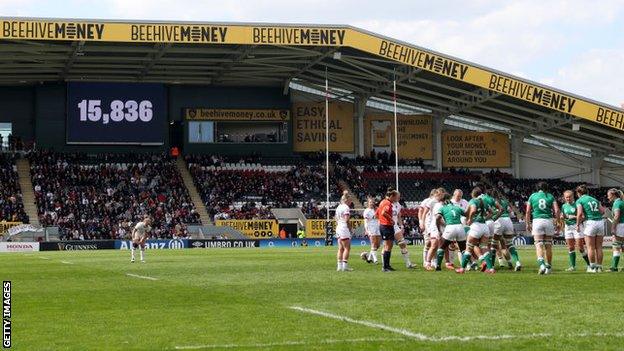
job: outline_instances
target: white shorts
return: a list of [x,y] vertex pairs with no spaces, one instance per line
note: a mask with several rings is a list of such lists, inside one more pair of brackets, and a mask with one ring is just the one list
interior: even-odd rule
[[379,225],[373,225],[366,228],[369,235],[372,236],[381,236],[379,228]]
[[468,233],[468,236],[478,239],[480,239],[485,236],[485,237],[489,237],[489,229],[488,227],[485,223],[475,222],[470,226],[470,229]]
[[487,225],[489,232],[490,233],[486,236],[490,237],[494,235],[494,221],[492,220],[487,220],[485,224]]
[[135,232],[132,236],[132,241],[135,242],[139,242],[146,238],[148,236],[146,235],[139,235],[139,234]]
[[509,217],[502,217],[500,218],[499,218],[495,221],[493,226],[495,235],[513,235],[514,233],[513,223]]
[[440,238],[440,234],[438,229],[436,225],[434,228],[433,226],[429,232],[429,234],[430,238],[434,239],[438,239]]
[[564,235],[565,239],[583,239],[584,237],[583,231],[583,227],[581,224],[581,230],[580,232],[576,230],[576,224],[566,224],[564,228]]
[[534,218],[532,221],[532,236],[554,236],[555,229],[554,224],[552,219],[538,218]]
[[463,224],[454,224],[452,225],[447,225],[444,230],[442,236],[445,240],[452,241],[465,241],[466,239],[466,235]]
[[604,236],[604,220],[600,219],[602,220],[589,220],[585,221],[585,227],[583,233],[586,236],[592,237],[595,236]]
[[612,234],[614,234],[619,237],[624,237],[624,223],[618,223],[616,227],[616,232]]
[[338,227],[337,229],[336,227],[336,237],[339,239],[350,239],[351,237],[351,233],[348,228],[349,227],[345,228]]

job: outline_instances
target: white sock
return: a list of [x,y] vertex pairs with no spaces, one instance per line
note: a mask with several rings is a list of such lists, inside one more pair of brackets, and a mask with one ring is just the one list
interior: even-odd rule
[[405,251],[400,253],[402,253],[402,256],[407,267],[411,265],[411,262],[409,257],[409,253],[406,249]]
[[345,260],[345,262],[343,262],[343,270],[347,270],[348,268],[348,264]]
[[144,250],[146,249],[142,248],[140,250],[140,258],[142,262],[144,259]]
[[375,263],[379,262],[378,261],[377,256],[377,251],[375,250],[371,250],[370,253],[369,257],[373,259],[371,260]]
[[131,259],[134,260],[135,258],[135,248],[133,247],[131,247]]
[[337,269],[338,271],[342,270],[342,263],[343,262],[339,261],[337,263]]

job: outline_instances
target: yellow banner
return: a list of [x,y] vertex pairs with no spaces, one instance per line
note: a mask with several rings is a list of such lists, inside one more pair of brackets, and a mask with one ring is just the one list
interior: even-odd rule
[[[427,115],[397,115],[397,125],[398,129],[397,136],[399,155],[400,158],[411,159],[421,158],[427,160],[433,159],[433,142],[432,117]],[[375,148],[379,149],[387,148],[394,151],[394,145],[393,141],[394,133],[394,128],[393,115],[389,114],[370,114],[365,116],[364,131],[364,146],[368,153]]]
[[23,224],[22,222],[7,222],[4,221],[0,222],[0,234],[5,234],[10,228]]
[[387,59],[519,99],[555,111],[579,117],[620,130],[624,130],[624,110],[572,95],[449,57],[418,47],[378,36],[361,30],[342,26],[307,27],[286,25],[275,26],[261,25],[236,25],[201,23],[134,23],[79,20],[73,21],[49,20],[45,19],[27,20],[15,18],[0,20],[0,39],[19,40],[91,41],[112,42],[213,44],[315,46],[348,47]]
[[[294,136],[293,147],[295,152],[315,152],[325,150],[325,102],[317,103],[294,103],[292,108]],[[339,102],[330,102],[329,107],[329,150],[332,152],[354,152],[354,125],[353,121],[354,115],[353,105],[349,103]]]
[[442,134],[442,147],[443,167],[482,168],[507,168],[511,166],[509,137],[505,134],[496,132],[477,132],[455,131],[444,131]]
[[288,121],[290,118],[290,110],[272,109],[220,109],[198,108],[189,108],[184,110],[184,117],[188,120],[201,120],[224,121]]
[[[308,219],[306,221],[305,230],[306,238],[325,238],[325,225],[326,221],[322,219]],[[365,224],[363,219],[350,219],[349,221],[351,224],[353,229],[357,228]],[[332,220],[332,227],[335,231],[336,225],[335,220]]]
[[270,239],[279,238],[278,227],[278,222],[274,220],[215,220],[215,226],[227,226],[239,231],[244,235],[251,239]]

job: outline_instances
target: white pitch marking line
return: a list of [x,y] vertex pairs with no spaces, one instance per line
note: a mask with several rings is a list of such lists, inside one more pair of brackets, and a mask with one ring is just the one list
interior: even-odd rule
[[139,275],[128,273],[125,274],[128,276],[142,279],[153,280],[151,281],[156,281],[159,279],[157,278],[146,276]]
[[403,341],[406,339],[400,338],[362,338],[358,339],[328,340],[315,342],[313,341],[308,342],[304,341],[290,341],[270,343],[242,344],[211,344],[201,345],[179,346],[175,346],[175,349],[180,350],[214,349],[231,348],[262,348],[284,346],[310,345],[321,344],[332,344],[349,343],[380,342],[395,341]]
[[62,262],[60,263],[66,264],[73,265],[74,263],[67,261],[63,261],[65,260],[59,262]]
[[51,259],[47,257],[43,257],[39,256],[38,258],[44,260],[49,260]]
[[[552,337],[556,335],[549,333],[537,333],[522,335],[485,335],[463,336],[442,336],[444,337],[429,336],[403,329],[393,327],[370,321],[353,319],[348,317],[322,311],[296,306],[291,306],[288,308],[306,313],[317,315],[350,323],[362,325],[372,328],[388,331],[421,341],[441,342],[452,341],[494,340],[513,339],[526,339]],[[624,333],[607,333],[597,332],[595,333],[582,333],[558,335],[564,337],[616,337],[620,338],[624,337]]]

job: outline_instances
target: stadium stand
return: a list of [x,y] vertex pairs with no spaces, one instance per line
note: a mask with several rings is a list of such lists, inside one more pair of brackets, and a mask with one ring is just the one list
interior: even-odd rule
[[17,167],[16,169],[15,160],[16,156],[8,153],[2,153],[0,156],[0,221],[29,223],[29,219],[24,210],[22,195],[18,180]]
[[126,238],[131,232],[130,226],[138,221],[147,213],[154,218],[152,237],[165,238],[186,235],[186,225],[200,223],[199,217],[177,170],[174,160],[165,154],[104,154],[96,155],[56,153],[48,151],[30,153],[32,180],[42,225],[58,225],[63,238],[82,239]]
[[[324,197],[324,170],[320,165],[312,166],[304,163],[284,165],[260,164],[256,158],[243,158],[237,163],[224,162],[224,158],[213,156],[204,156],[196,155],[185,157],[191,174],[206,206],[208,213],[215,219],[261,219],[272,218],[270,208],[291,208],[301,206],[308,218],[318,217],[323,211],[316,207],[317,200]],[[332,193],[336,192],[337,184],[332,184]]]

